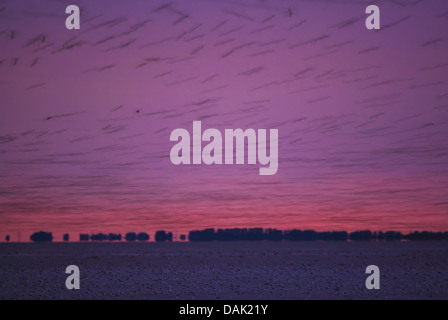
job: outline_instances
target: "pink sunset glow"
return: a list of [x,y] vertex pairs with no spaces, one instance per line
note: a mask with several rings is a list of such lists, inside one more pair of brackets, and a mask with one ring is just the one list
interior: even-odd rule
[[[81,30],[66,30],[65,25],[65,3],[40,0],[31,2],[5,1],[0,4],[0,98],[0,235],[34,232],[41,229],[56,233],[152,231],[161,229],[185,233],[190,230],[211,227],[270,227],[282,229],[348,230],[448,230],[448,41],[448,3],[444,1],[380,3],[382,28],[378,31],[368,31],[364,24],[366,3],[358,1],[126,1],[74,1],[82,10]],[[259,176],[259,165],[173,165],[170,160],[170,133],[178,127],[191,131],[193,120],[201,120],[203,128],[279,129],[279,171],[274,176]]]

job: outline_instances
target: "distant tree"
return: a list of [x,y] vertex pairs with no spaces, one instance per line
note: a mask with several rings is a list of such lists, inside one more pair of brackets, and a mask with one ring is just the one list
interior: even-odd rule
[[216,239],[216,237],[215,230],[212,228],[208,228],[210,229],[198,230],[190,231],[188,237],[189,241],[212,241]]
[[155,241],[158,242],[163,242],[167,241],[172,242],[173,236],[171,232],[167,233],[163,230],[162,230],[155,232]]
[[5,239],[8,243],[10,240],[10,236],[8,235],[6,235]]
[[34,242],[51,242],[53,239],[52,233],[48,233],[43,231],[33,233],[30,237],[30,240]]
[[186,239],[186,235],[185,234],[181,234],[180,236],[180,240],[183,241],[187,240]]
[[373,236],[372,232],[369,230],[363,230],[361,231],[355,231],[350,233],[349,235],[349,239],[355,241],[368,241],[372,240]]
[[249,230],[250,238],[249,240],[257,241],[262,240],[264,240],[264,232],[263,228],[252,228],[250,229]]
[[303,232],[302,239],[305,241],[315,241],[319,238],[316,237],[318,236],[316,231],[314,230],[304,230]]
[[332,231],[330,232],[317,232],[317,234],[318,240],[329,241],[346,241],[348,238],[348,233],[345,231]]
[[121,241],[122,237],[121,234],[119,234],[109,233],[108,238],[109,241]]
[[63,235],[63,241],[67,241],[65,242],[69,241],[69,233],[68,235],[67,233]]
[[284,239],[290,241],[299,241],[303,240],[303,232],[300,230],[295,229],[293,230],[285,231],[284,234]]
[[144,232],[140,232],[139,234],[138,232],[137,239],[139,241],[148,241],[150,238],[148,234]]
[[90,236],[87,234],[80,234],[79,236],[79,240],[82,241],[89,241]]
[[388,231],[385,233],[385,237],[386,241],[402,240],[402,234],[400,232],[392,231]]
[[137,237],[136,233],[134,232],[130,232],[125,235],[125,240],[128,241],[136,241]]
[[265,231],[266,237],[266,239],[270,241],[281,241],[283,237],[282,232],[282,231],[274,229],[268,229]]
[[101,233],[97,233],[99,234],[92,234],[90,237],[91,240],[94,241],[104,241],[108,240],[108,235]]

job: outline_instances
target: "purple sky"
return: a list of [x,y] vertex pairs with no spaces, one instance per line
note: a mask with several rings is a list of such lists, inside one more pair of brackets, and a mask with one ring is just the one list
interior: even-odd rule
[[[381,10],[381,31],[370,31],[364,26],[366,1],[112,1],[0,1],[0,235],[32,232],[40,229],[56,232],[114,232],[167,230],[180,232],[207,227],[267,227],[327,230],[448,230],[448,41],[448,1],[375,1]],[[202,120],[202,128],[279,129],[279,169],[275,176],[258,175],[259,165],[173,165],[169,160],[171,131],[177,128],[192,130],[192,120]],[[66,30],[65,25],[65,6],[75,4],[83,9],[80,30]]]

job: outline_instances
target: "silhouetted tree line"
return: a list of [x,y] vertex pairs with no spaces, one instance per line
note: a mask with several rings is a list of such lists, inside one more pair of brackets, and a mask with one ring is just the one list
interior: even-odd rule
[[417,231],[403,236],[403,239],[410,240],[447,240],[448,238],[448,232],[433,232],[425,231],[419,232]]
[[[97,234],[91,234],[93,235],[85,234],[80,234],[79,240],[82,241],[121,241],[122,239],[122,235],[120,234],[109,233],[108,235],[101,233]],[[136,241],[147,241],[151,238],[150,237],[147,233],[143,232],[138,233],[138,234],[134,232],[128,232],[130,233],[126,233],[124,239],[131,242]]]
[[[342,231],[318,232],[314,230],[288,230],[284,231],[275,229],[251,228],[237,228],[219,229],[207,228],[209,229],[189,231],[188,241],[295,241],[387,241],[410,240],[448,240],[448,232],[415,231],[408,234],[404,234],[394,231],[380,232],[373,232],[369,230],[354,231],[350,233]],[[107,234],[100,233],[96,234],[79,234],[79,241],[122,241],[122,235],[111,233]],[[147,233],[143,232],[138,233],[130,232],[125,234],[124,240],[131,242],[140,241],[147,241],[151,238]],[[52,233],[41,231],[32,234],[30,238],[32,242],[51,242],[53,239]],[[173,242],[173,233],[160,230],[155,233],[155,242]],[[63,240],[69,242],[69,235],[64,233]],[[181,235],[180,240],[186,240],[186,235]],[[9,235],[5,238],[9,242]]]
[[190,231],[188,237],[189,241],[259,241],[263,240],[272,241],[345,241],[349,240],[354,241],[385,241],[408,240],[448,240],[448,232],[432,232],[426,231],[418,232],[418,231],[407,234],[403,234],[395,231],[379,232],[373,232],[369,230],[354,231],[350,233],[342,231],[318,232],[314,230],[288,230],[284,231],[273,229],[251,228],[246,228],[216,229],[210,228],[209,229]]
[[345,231],[320,232],[312,230],[292,230],[290,231],[284,231],[283,234],[284,240],[295,241],[347,241],[348,237],[348,233]]
[[41,231],[33,233],[30,237],[30,240],[34,242],[50,242],[54,239],[53,238],[51,231],[50,233],[42,231]]
[[189,234],[188,239],[191,241],[261,241],[265,240],[270,241],[280,241],[284,240],[295,241],[335,240],[347,240],[347,232],[343,233],[342,239],[337,239],[340,233],[338,232],[323,232],[319,233],[313,230],[307,230],[303,231],[299,230],[283,231],[275,229],[251,228],[242,228],[220,229],[217,230],[210,228],[209,229],[192,231]]

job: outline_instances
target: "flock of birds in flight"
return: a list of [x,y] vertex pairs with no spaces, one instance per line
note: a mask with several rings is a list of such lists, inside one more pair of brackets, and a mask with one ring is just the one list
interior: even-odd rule
[[[34,79],[33,72],[45,75],[42,81],[29,81],[21,88],[23,96],[38,97],[51,104],[52,97],[41,97],[40,90],[58,91],[58,78],[44,72],[54,61],[69,56],[82,78],[115,78],[115,83],[132,83],[133,77],[148,81],[148,95],[169,92],[170,105],[157,105],[143,100],[141,105],[122,100],[113,105],[102,104],[95,113],[82,108],[42,114],[34,110],[30,112],[35,128],[24,128],[18,114],[8,110],[6,120],[18,123],[13,128],[0,119],[0,165],[11,169],[0,174],[7,181],[16,181],[16,171],[26,167],[63,164],[95,168],[92,179],[74,182],[69,178],[61,178],[61,184],[75,185],[78,193],[88,185],[101,193],[107,186],[118,184],[116,193],[112,186],[103,193],[115,196],[125,193],[121,200],[127,203],[170,201],[169,190],[182,201],[201,201],[204,186],[210,185],[217,176],[228,177],[229,171],[212,171],[196,176],[202,183],[189,190],[190,181],[171,183],[167,177],[173,168],[168,166],[169,132],[178,127],[191,128],[191,120],[203,120],[209,127],[278,128],[280,145],[279,180],[250,185],[257,177],[241,168],[237,171],[248,178],[246,191],[232,191],[237,177],[207,195],[225,209],[227,201],[245,201],[260,192],[260,184],[267,186],[257,200],[272,191],[272,184],[277,185],[276,196],[285,198],[284,208],[298,206],[297,197],[306,201],[318,201],[322,204],[379,201],[386,203],[384,189],[391,194],[398,188],[408,197],[389,196],[391,203],[425,202],[438,210],[448,205],[439,201],[448,183],[444,178],[426,187],[417,185],[410,179],[396,185],[393,177],[380,187],[366,185],[364,190],[349,184],[340,193],[330,194],[336,184],[370,171],[391,172],[402,169],[429,171],[433,174],[447,174],[448,75],[447,40],[444,30],[426,32],[423,26],[421,39],[410,31],[420,18],[426,23],[448,26],[448,5],[439,4],[443,9],[431,14],[429,0],[392,0],[382,2],[384,17],[379,31],[368,31],[364,26],[364,5],[355,0],[336,4],[326,1],[218,1],[189,3],[182,1],[151,1],[120,6],[117,11],[112,6],[81,2],[81,30],[64,30],[63,1],[42,0],[39,7],[17,9],[12,1],[0,1],[0,95],[18,86],[15,74],[25,74],[24,79]],[[43,195],[58,208],[70,206],[24,184],[16,187],[6,183],[0,190],[11,197],[0,202],[5,210],[29,210],[26,199],[18,204],[17,193],[28,192],[30,203],[35,204],[33,194]],[[62,28],[47,33],[13,28],[21,25],[18,19],[44,19],[58,22]],[[151,164],[151,179],[142,179],[127,183],[108,173],[123,170],[145,170]],[[38,168],[27,181],[42,189],[55,187],[51,173],[44,180]],[[397,73],[407,53],[420,63],[408,65],[408,76]],[[291,190],[290,183],[298,180],[312,183],[308,190]],[[325,5],[357,8],[333,12],[320,11]],[[92,154],[104,154],[104,164],[89,160]],[[73,152],[59,152],[60,145],[69,145]],[[410,51],[398,54],[389,48],[395,46]],[[101,138],[96,145],[91,143],[101,135],[112,136],[109,140]],[[145,126],[141,119],[150,119],[152,126]],[[2,105],[1,110],[19,107],[14,105]],[[91,65],[90,61],[100,61],[104,55],[104,63]],[[356,193],[356,200],[347,195]],[[89,100],[81,97],[80,104]],[[135,183],[142,188],[135,191]]]

